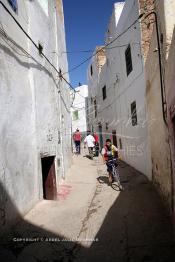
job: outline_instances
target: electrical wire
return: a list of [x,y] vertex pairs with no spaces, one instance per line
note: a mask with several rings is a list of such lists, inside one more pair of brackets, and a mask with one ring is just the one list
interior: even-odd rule
[[[76,92],[72,85],[67,81],[63,75],[64,75],[78,68],[82,65],[88,61],[98,53],[103,50],[107,47],[113,43],[120,37],[126,33],[143,15],[142,13],[136,20],[121,33],[115,38],[107,44],[106,45],[99,49],[92,55],[88,58],[83,61],[78,65],[67,71],[68,72],[62,73],[62,72],[57,70],[57,69],[50,61],[42,51],[40,52],[41,54],[46,60],[53,68],[58,74],[59,78],[64,80],[74,92],[73,100],[71,106],[73,105],[73,102],[75,98],[75,94]],[[40,51],[38,46],[33,40],[27,33],[16,19],[12,14],[2,2],[1,0],[0,3],[4,8],[6,11],[13,19],[19,27],[28,38],[39,51]],[[107,48],[110,49],[115,48],[120,46],[116,46],[116,47]],[[89,52],[91,50],[84,50]],[[120,47],[122,47],[121,45]]]
[[95,50],[76,50],[72,51],[65,51],[59,52],[62,54],[68,54],[81,53],[91,53]]
[[40,51],[39,47],[29,35],[23,28],[20,24],[8,9],[1,0],[0,3],[8,14],[9,14],[18,26],[23,32],[36,48],[40,53],[46,60],[51,66],[58,74],[60,78],[61,78],[68,84],[71,89],[75,91],[73,87],[63,76],[57,69],[50,61],[47,57],[43,52],[44,51]]
[[[59,72],[57,69],[50,61],[42,51],[40,51],[39,47],[28,34],[23,28],[20,24],[8,9],[2,2],[1,0],[0,3],[5,10],[12,18],[18,26],[23,32],[32,43],[37,49],[40,53],[52,67],[58,74],[59,78],[64,80],[68,85],[74,92],[73,100],[71,106],[73,105],[73,102],[75,98],[75,90],[74,88],[67,80],[62,74],[60,70]],[[28,55],[30,56],[31,55],[27,53],[24,49],[22,50],[22,46],[21,48],[18,44],[18,49],[20,47],[22,51]],[[14,42],[11,38],[11,43],[12,41],[14,45]],[[2,28],[4,31],[5,32],[4,28],[2,26]],[[12,51],[15,51],[14,48],[10,47],[14,50]],[[6,32],[5,35],[3,36],[6,36]],[[8,39],[10,40],[9,36]],[[67,104],[65,103],[64,103],[65,105]],[[17,46],[17,43],[15,43],[16,44]]]
[[[110,49],[109,50],[116,48],[120,48],[128,46],[129,44],[133,45],[131,44],[136,45],[136,44],[140,45],[140,43],[138,42],[132,42],[134,43],[130,43],[119,45],[117,45],[112,47],[106,48],[106,50]],[[100,95],[98,96],[93,97],[96,99],[102,97],[102,95]],[[85,98],[85,97],[81,95],[81,94],[77,92],[76,94],[77,94],[83,98]],[[112,85],[109,89],[108,87],[108,90],[112,88]]]
[[71,72],[75,70],[84,64],[88,61],[92,59],[95,56],[101,51],[105,49],[105,48],[113,43],[119,38],[123,35],[134,25],[135,25],[136,21],[137,23],[143,15],[144,14],[140,14],[138,18],[129,26],[121,33],[118,36],[108,43],[101,48],[96,51],[96,52],[86,59],[84,60],[79,64],[75,66],[66,72],[65,72],[61,75],[64,75]]
[[[24,49],[18,44],[10,37],[9,37],[5,31],[1,22],[0,20],[0,25],[1,23],[2,28],[0,28],[0,34],[7,45],[16,53],[21,56],[23,56],[29,58],[33,60],[39,65],[43,68],[46,68],[41,64],[32,56]],[[70,111],[67,106],[65,101],[61,93],[60,88],[59,89],[57,88],[58,89],[58,93],[60,93],[60,97],[66,109],[66,111],[70,113]],[[14,46],[19,49],[22,53],[18,52],[14,47]],[[52,72],[51,72],[47,69],[46,69],[49,73],[49,75],[50,73],[53,77]],[[13,45],[13,46],[11,45],[12,43]],[[10,42],[11,44],[8,43]]]
[[[82,53],[91,53],[95,51],[93,50],[77,50],[75,51],[63,51],[59,53],[62,53],[67,54]],[[127,46],[129,44],[122,44],[124,45],[119,45],[112,47],[105,47],[104,45],[104,49],[109,50],[107,49],[119,48]]]

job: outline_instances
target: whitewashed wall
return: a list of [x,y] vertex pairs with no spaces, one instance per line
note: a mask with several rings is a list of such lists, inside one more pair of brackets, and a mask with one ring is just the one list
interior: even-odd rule
[[[64,174],[70,164],[71,149],[70,144],[70,111],[65,111],[65,106],[61,100],[58,91],[60,87],[64,99],[68,108],[70,104],[68,87],[63,81],[59,83],[58,76],[44,58],[39,55],[38,51],[19,28],[10,16],[6,12],[0,5],[1,28],[3,27],[7,34],[31,55],[33,58],[24,56],[23,52],[0,37],[0,112],[1,116],[0,135],[0,188],[1,186],[0,199],[3,207],[0,214],[0,222],[4,229],[20,214],[23,215],[37,203],[42,197],[42,185],[41,156],[55,155],[57,182]],[[56,1],[48,1],[48,15],[38,1],[18,1],[18,14],[14,12],[6,0],[2,1],[12,13],[18,21],[36,43],[40,42],[43,46],[43,51],[53,64],[60,67],[67,72],[67,56],[61,57],[58,49],[66,50],[65,44],[64,21],[58,15],[55,8]],[[59,133],[64,141],[64,146],[59,140]],[[61,159],[61,167],[57,165],[59,159]],[[64,117],[64,123],[61,122]]]
[[[76,88],[76,92],[75,99],[73,103],[72,114],[72,131],[75,132],[77,128],[81,131],[79,132],[86,132],[87,130],[86,113],[86,109],[85,100],[88,95],[88,87],[87,85],[83,85],[81,86]],[[74,115],[73,117],[74,111],[78,111],[78,119],[74,120]]]
[[[98,98],[98,116],[95,123],[101,122],[104,142],[106,138],[111,137],[112,139],[112,131],[116,130],[118,145],[119,148],[119,138],[122,142],[122,148],[121,152],[123,160],[140,171],[145,174],[151,179],[151,169],[150,152],[148,140],[148,133],[145,94],[146,87],[143,60],[140,43],[141,41],[141,32],[139,22],[137,22],[134,26],[109,46],[111,49],[106,48],[106,56],[107,62],[103,67],[99,79],[99,83],[97,88]],[[138,2],[133,0],[128,1],[125,1],[124,8],[122,3],[116,4],[114,5],[114,9],[106,35],[106,44],[114,39],[136,20],[139,16]],[[127,77],[126,71],[125,52],[125,51],[129,43],[131,46],[131,50],[133,70]],[[137,119],[138,123],[136,126],[132,126],[131,119],[131,103],[136,101],[137,113]],[[104,85],[106,85],[107,91],[107,98],[103,101],[102,94],[102,89]],[[108,127],[106,130],[106,122]],[[96,124],[97,132],[98,128]]]

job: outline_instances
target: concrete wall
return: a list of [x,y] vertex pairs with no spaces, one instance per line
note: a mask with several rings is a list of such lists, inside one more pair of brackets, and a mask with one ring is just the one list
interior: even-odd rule
[[174,89],[175,83],[175,62],[174,64],[175,58],[175,29],[173,35],[169,54],[167,62],[167,70],[166,79],[167,95],[168,121],[169,135],[169,139],[171,151],[172,175],[172,182],[171,180],[172,186],[172,207],[174,215],[174,219],[175,217],[175,120],[175,87]]
[[[88,85],[88,104],[87,123],[88,129],[92,131],[96,129],[96,122],[94,106],[94,102],[96,99],[97,103],[97,108],[98,106],[98,102],[96,98],[98,98],[99,94],[98,91],[99,79],[100,73],[106,61],[105,49],[104,51],[103,46],[97,46],[94,52],[94,54],[97,53],[93,57],[87,71]],[[91,69],[92,67],[93,72],[91,76]]]
[[[70,103],[69,98],[68,86],[58,80],[58,76],[48,63],[19,28],[10,16],[6,12],[0,5],[1,28],[0,39],[0,101],[1,114],[0,137],[0,184],[6,194],[1,194],[0,200],[3,207],[0,216],[1,232],[7,228],[11,222],[15,220],[18,214],[22,215],[29,211],[37,201],[43,197],[41,163],[41,157],[51,155],[55,156],[57,184],[70,164],[70,135],[63,137],[65,128],[70,129],[70,110],[66,111],[58,90],[62,88],[62,95],[68,107]],[[2,1],[36,43],[40,42],[43,46],[43,51],[45,54],[56,67],[61,67],[63,71],[67,71],[67,58],[59,56],[59,50],[65,50],[65,43],[64,26],[63,22],[59,16],[56,8],[55,1],[48,1],[48,14],[38,1],[18,1],[18,13],[14,12],[6,0]],[[7,38],[3,36],[2,30],[19,45],[18,47]],[[59,136],[64,139],[64,146],[59,140]],[[13,212],[10,205],[13,205],[17,212]],[[30,55],[27,55],[21,48],[25,49]],[[61,166],[57,165],[59,159],[61,159]],[[64,128],[61,121],[64,116]]]
[[[145,62],[150,48],[151,39],[153,30],[153,27],[154,23],[149,23],[150,20],[154,21],[154,14],[150,14],[149,17],[140,24],[141,28],[141,44],[142,54],[144,58],[144,62]],[[138,0],[140,14],[146,14],[151,13],[154,9],[154,0]],[[141,18],[144,19],[144,16]]]
[[[160,67],[158,57],[158,52],[155,52],[157,45],[157,41],[155,27],[151,39],[151,44],[146,63],[146,72],[147,88],[146,92],[147,104],[149,120],[151,123],[151,118],[156,119],[149,127],[149,132],[151,148],[152,170],[153,181],[157,187],[164,199],[168,209],[171,211],[173,206],[172,202],[173,200],[172,175],[171,164],[170,143],[168,129],[163,119],[162,106],[161,92],[160,83]],[[169,74],[170,67],[172,66],[172,62],[168,62],[171,64],[167,67],[167,59],[169,52],[170,40],[172,37],[174,26],[175,19],[174,18],[174,5],[173,1],[165,1],[155,1],[155,6],[158,17],[158,23],[159,35],[162,35],[161,48],[162,61],[163,81],[164,83],[168,83],[164,85],[165,94],[169,88],[169,82],[173,78]],[[164,94],[164,100],[166,97]]]

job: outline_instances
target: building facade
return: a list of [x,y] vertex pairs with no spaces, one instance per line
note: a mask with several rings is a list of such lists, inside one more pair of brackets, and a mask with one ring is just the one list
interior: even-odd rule
[[83,85],[76,88],[74,89],[76,90],[75,97],[72,107],[72,132],[74,133],[76,130],[78,128],[82,134],[85,134],[87,130],[87,126],[86,111],[86,99],[88,96],[88,87],[87,85]]
[[[71,163],[71,140],[70,91],[64,80],[60,78],[58,73],[52,66],[63,72],[67,72],[67,56],[61,56],[62,50],[66,50],[63,8],[61,0],[47,1],[49,0],[27,1],[11,1],[2,0],[0,4],[0,80],[1,103],[0,150],[1,157],[0,160],[0,229],[1,233],[6,230],[13,221],[30,210],[40,199],[56,199],[59,182],[64,176]],[[11,13],[9,14],[6,9]]]
[[[154,29],[151,36],[151,43],[148,55],[146,61],[146,79],[147,83],[146,96],[149,120],[152,116],[155,120],[149,127],[149,133],[151,150],[152,172],[153,181],[161,194],[169,210],[174,212],[174,194],[175,190],[174,183],[175,180],[174,169],[174,101],[175,94],[174,91],[174,47],[173,48],[174,38],[173,34],[175,22],[175,5],[174,1],[155,1],[155,9],[156,16],[154,15]],[[147,18],[147,24],[150,24],[150,17]],[[158,37],[157,35],[156,28],[158,31]],[[156,18],[157,16],[157,24],[156,22]]]
[[98,84],[96,84],[96,93],[92,93],[90,90],[94,89],[90,78],[88,84],[89,90],[89,100],[96,100],[97,108],[96,116],[92,116],[95,123],[96,130],[99,134],[102,147],[107,137],[108,138],[112,138],[114,144],[119,147],[123,160],[144,174],[151,180],[151,168],[150,149],[148,141],[148,124],[145,95],[146,89],[144,62],[144,58],[142,50],[142,28],[140,24],[139,16],[141,13],[141,7],[140,2],[132,0],[114,4],[114,9],[110,21],[106,35],[104,53],[106,57],[105,62],[102,67],[98,79]]
[[166,94],[167,98],[167,120],[169,132],[169,138],[168,136],[170,146],[171,154],[171,175],[170,179],[171,187],[171,199],[170,197],[171,205],[171,209],[173,213],[174,220],[175,222],[175,90],[174,86],[175,82],[175,65],[174,61],[175,57],[175,26],[172,38],[171,45],[167,62],[166,87],[167,86]]
[[97,112],[98,106],[96,97],[98,97],[99,93],[99,84],[100,74],[103,67],[106,61],[106,55],[103,46],[97,46],[95,50],[90,64],[88,68],[87,74],[88,82],[88,97],[87,106],[88,104],[87,111],[87,122],[88,130],[92,132],[95,131],[97,131],[98,121],[97,116]]

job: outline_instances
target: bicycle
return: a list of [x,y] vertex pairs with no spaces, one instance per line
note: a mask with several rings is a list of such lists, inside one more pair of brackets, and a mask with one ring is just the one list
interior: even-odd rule
[[116,167],[116,165],[117,159],[115,158],[111,159],[110,158],[107,162],[108,166],[111,167],[112,167],[112,179],[111,186],[114,190],[115,189],[114,187],[115,183],[114,185],[115,181],[117,183],[117,187],[118,187],[120,191],[124,189],[123,188],[120,181],[120,177],[118,169],[118,162]]

